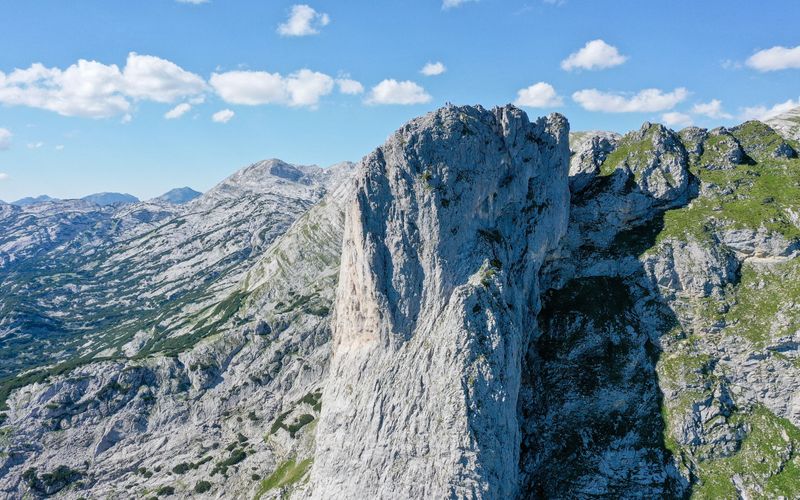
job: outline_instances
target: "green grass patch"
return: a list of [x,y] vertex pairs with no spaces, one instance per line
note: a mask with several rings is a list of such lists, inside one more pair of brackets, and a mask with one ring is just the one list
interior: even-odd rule
[[269,476],[263,480],[255,496],[255,500],[259,500],[264,494],[272,490],[289,487],[302,479],[306,475],[314,460],[310,458],[297,463],[295,459],[291,459],[283,463]]

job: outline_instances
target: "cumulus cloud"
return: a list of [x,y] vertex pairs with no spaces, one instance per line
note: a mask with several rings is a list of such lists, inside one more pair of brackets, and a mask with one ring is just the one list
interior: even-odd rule
[[9,130],[4,128],[0,128],[0,150],[8,150],[11,146],[11,141],[13,134]]
[[695,114],[703,115],[713,119],[731,119],[732,115],[724,111],[720,100],[716,99],[713,99],[707,103],[698,103],[693,106],[691,112]]
[[308,5],[304,4],[293,5],[290,12],[289,17],[285,23],[279,25],[277,32],[283,36],[304,36],[319,34],[319,29],[329,24],[330,19],[327,14],[318,12]]
[[55,150],[60,151],[64,150],[64,148],[65,146],[60,144],[55,146]]
[[633,95],[629,94],[606,92],[595,89],[586,89],[578,91],[572,94],[573,100],[587,110],[592,111],[613,112],[656,112],[669,110],[687,98],[689,94],[688,90],[682,87],[670,92],[665,92],[659,89],[644,89]]
[[782,114],[800,106],[800,97],[796,100],[790,99],[784,102],[776,104],[771,107],[761,106],[747,107],[743,109],[740,117],[744,120],[749,120],[753,119],[760,120],[766,120]]
[[209,0],[175,0],[179,3],[182,3],[198,5],[200,4],[209,3]]
[[661,118],[663,122],[667,125],[671,127],[684,127],[689,126],[693,124],[692,118],[687,114],[679,112],[668,112],[663,114]]
[[4,173],[0,172],[0,181],[8,180],[9,176],[7,173]]
[[192,106],[187,103],[181,103],[176,106],[163,115],[167,119],[176,119],[182,116],[186,113],[191,110]]
[[204,80],[199,76],[184,70],[172,62],[157,57],[141,55],[131,52],[122,71],[116,64],[107,65],[96,61],[81,60],[65,69],[52,68],[36,63],[25,69],[16,69],[7,74],[0,72],[0,103],[8,105],[19,105],[48,110],[66,116],[78,116],[94,118],[104,118],[128,114],[131,109],[131,100],[147,100],[159,102],[173,102],[179,98],[201,94],[207,88]]
[[29,143],[26,145],[28,149],[41,149],[44,145],[44,143],[40,141],[37,142]]
[[212,121],[218,123],[226,123],[232,119],[235,114],[232,110],[228,109],[224,109],[217,112],[212,115]]
[[278,73],[271,73],[260,71],[232,71],[224,73],[213,73],[210,79],[210,84],[221,98],[227,102],[234,104],[254,105],[269,104],[278,104],[296,107],[316,107],[322,97],[331,93],[334,87],[334,79],[326,74],[312,71],[308,69],[303,69],[285,77]]
[[518,106],[541,108],[562,106],[563,100],[556,92],[553,86],[545,82],[539,82],[526,88],[519,90],[517,94],[517,98],[514,104]]
[[776,46],[771,48],[759,51],[752,55],[746,62],[747,66],[762,72],[790,69],[800,69],[800,46],[793,47],[789,48],[781,46]]
[[385,104],[394,104],[405,105],[420,104],[429,102],[432,98],[421,86],[411,81],[405,81],[399,82],[393,79],[385,79],[371,89],[370,93],[365,102],[372,105]]
[[340,78],[336,80],[339,91],[343,94],[354,95],[360,94],[364,92],[364,88],[362,84],[355,80],[347,78]]
[[600,39],[587,42],[580,50],[571,54],[561,62],[561,69],[568,71],[576,69],[596,70],[609,68],[623,64],[629,58],[620,54],[617,48]]
[[431,63],[433,62],[428,62],[420,71],[423,75],[428,76],[434,76],[442,74],[446,71],[446,67],[443,63],[439,62]]
[[185,70],[170,61],[153,56],[141,55],[131,52],[128,57],[126,66],[123,73],[125,94],[134,98],[150,100],[165,103],[169,103],[181,98],[200,94],[206,90],[206,84],[202,77]]

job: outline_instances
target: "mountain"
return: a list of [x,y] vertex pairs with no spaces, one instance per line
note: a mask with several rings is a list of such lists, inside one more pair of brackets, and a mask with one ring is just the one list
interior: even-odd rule
[[275,159],[247,166],[192,202],[178,206],[145,202],[101,207],[81,199],[0,211],[0,279],[6,300],[0,301],[0,338],[4,362],[0,368],[0,378],[25,369],[56,362],[115,357],[121,352],[147,352],[175,344],[171,349],[176,351],[181,343],[171,338],[185,332],[187,319],[200,316],[207,307],[213,310],[221,296],[225,296],[263,251],[336,182],[336,172],[352,168],[348,163],[327,171],[316,167],[295,167]]
[[791,140],[800,141],[800,106],[789,111],[767,120],[766,123],[785,138]]
[[50,201],[57,201],[57,199],[50,197],[46,195],[42,195],[35,197],[27,197],[14,201],[9,204],[19,206],[26,206],[45,202]]
[[[793,498],[800,484],[800,338],[800,218],[800,144],[756,120],[731,128],[673,130],[652,122],[624,135],[601,132],[570,133],[567,120],[558,114],[532,121],[513,105],[494,109],[448,106],[405,124],[358,164],[324,170],[271,160],[248,166],[189,204],[94,208],[74,205],[63,223],[47,210],[0,206],[0,226],[17,228],[4,243],[1,327],[21,311],[30,319],[1,337],[3,352],[26,339],[51,362],[15,367],[2,386],[0,492],[7,496],[117,497],[163,495],[204,498],[758,498]],[[35,340],[54,330],[46,321],[71,327],[67,340]],[[108,213],[91,224],[81,210]]]
[[188,187],[182,187],[173,189],[156,198],[155,200],[178,205],[187,203],[197,198],[203,194]]
[[139,199],[132,195],[124,193],[103,192],[89,195],[83,197],[82,200],[102,206],[117,204],[122,204],[135,203],[139,202]]

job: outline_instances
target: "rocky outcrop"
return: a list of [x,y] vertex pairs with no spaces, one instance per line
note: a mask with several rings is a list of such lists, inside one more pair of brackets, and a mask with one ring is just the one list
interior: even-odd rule
[[788,143],[774,130],[768,125],[758,121],[752,120],[732,128],[730,132],[737,139],[748,156],[754,160],[759,162],[774,159],[788,159],[797,157],[797,153],[792,146]]
[[516,494],[520,436],[517,410],[521,357],[532,331],[539,304],[538,270],[547,254],[555,248],[566,227],[568,208],[567,172],[568,168],[567,122],[557,114],[531,123],[523,112],[512,107],[492,109],[450,106],[408,123],[362,162],[357,179],[357,195],[348,207],[339,286],[335,308],[333,357],[325,391],[312,476],[312,493],[315,498],[418,497],[508,498]]
[[724,170],[733,168],[737,165],[751,161],[747,156],[737,140],[728,130],[723,127],[719,127],[710,131],[703,141],[702,146],[703,150],[697,162],[700,167],[712,170]]
[[614,151],[620,138],[619,134],[602,131],[590,131],[570,134],[570,145],[571,153],[569,177],[570,190],[574,193],[581,191],[599,174],[601,166],[609,154]]
[[798,107],[781,114],[772,118],[765,120],[765,123],[775,130],[785,138],[789,140],[800,141],[800,107]]

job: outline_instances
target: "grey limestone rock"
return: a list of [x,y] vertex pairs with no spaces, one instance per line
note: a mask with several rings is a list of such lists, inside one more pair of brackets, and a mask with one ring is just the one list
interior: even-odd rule
[[311,490],[314,498],[444,498],[507,498],[516,495],[520,437],[517,410],[521,358],[539,302],[538,271],[546,255],[556,246],[566,227],[568,208],[568,124],[559,114],[532,122],[517,108],[449,107],[409,122],[363,160],[357,179],[357,195],[347,208],[341,271],[334,316],[333,349],[329,378],[323,396]]

